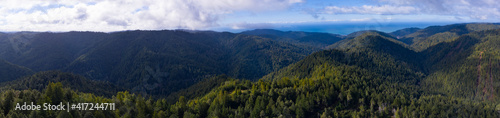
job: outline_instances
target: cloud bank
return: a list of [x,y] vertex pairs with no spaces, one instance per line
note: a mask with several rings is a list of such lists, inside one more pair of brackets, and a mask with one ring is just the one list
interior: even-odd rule
[[0,30],[5,31],[64,31],[79,30],[102,31],[113,31],[124,30],[147,29],[151,30],[164,29],[203,29],[218,26],[218,22],[224,15],[239,11],[243,11],[262,12],[274,10],[284,10],[294,4],[304,2],[301,0],[48,0],[44,1],[24,0],[7,0],[5,1],[0,1]]
[[329,6],[325,8],[325,13],[332,14],[379,14],[383,15],[392,14],[411,14],[416,12],[418,10],[414,7],[406,6],[394,6],[388,5],[378,6],[364,5],[360,7],[345,7]]
[[484,20],[489,19],[500,19],[500,8],[499,10],[500,2],[497,0],[377,0],[378,5],[347,6],[330,6],[324,7],[321,13],[326,14],[366,14],[389,15],[417,15],[421,14],[432,15],[447,15],[459,17],[468,17],[472,19]]

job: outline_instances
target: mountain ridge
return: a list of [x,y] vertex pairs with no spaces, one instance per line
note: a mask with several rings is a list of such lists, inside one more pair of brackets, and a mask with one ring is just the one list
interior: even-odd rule
[[271,29],[256,29],[254,30],[244,31],[239,34],[241,34],[254,35],[269,38],[278,41],[289,42],[289,43],[306,45],[318,48],[325,48],[325,47],[341,40],[345,37],[342,36],[337,34],[326,33],[316,32],[293,31],[283,31]]

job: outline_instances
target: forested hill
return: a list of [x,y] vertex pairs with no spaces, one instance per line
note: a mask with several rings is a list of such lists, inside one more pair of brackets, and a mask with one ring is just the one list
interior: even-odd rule
[[441,94],[458,97],[481,101],[483,100],[496,101],[496,102],[500,101],[499,97],[500,91],[498,84],[500,75],[500,29],[490,30],[475,32],[460,36],[453,41],[438,44],[421,52],[421,55],[425,57],[424,63],[428,68],[430,73],[422,83],[422,87],[428,91],[435,94]]
[[253,35],[258,36],[269,38],[278,41],[282,41],[291,43],[295,44],[304,45],[310,46],[318,48],[324,48],[329,45],[333,44],[345,38],[346,37],[336,34],[325,33],[313,32],[289,31],[282,31],[270,29],[255,29],[257,30],[253,30],[241,32],[241,34]]
[[[362,48],[371,47],[378,47],[371,44],[377,44],[379,43],[372,43],[370,42],[376,41],[380,41],[382,40],[377,40],[381,38],[382,38],[398,45],[394,45],[396,46],[403,46],[409,49],[411,49],[410,47],[398,40],[396,38],[389,34],[383,32],[370,30],[366,30],[368,31],[361,31],[352,33],[346,36],[346,38],[338,42],[328,46],[327,49],[331,49],[333,48],[341,50],[352,49],[356,49],[356,47],[364,47]],[[376,37],[380,38],[376,39],[372,39]],[[386,44],[384,42],[383,44],[378,44],[380,45]],[[394,47],[392,46],[386,46],[389,47]]]
[[419,28],[404,28],[406,29],[402,29],[389,33],[395,37],[402,37],[416,32],[422,29]]
[[[399,68],[402,70],[411,69],[411,71],[422,71],[419,61],[420,57],[417,53],[405,47],[395,40],[375,32],[368,32],[351,39],[346,39],[331,46],[340,50],[328,50],[332,52],[315,53],[296,63],[276,73],[272,73],[265,78],[283,78],[281,77],[268,77],[275,75],[284,75],[288,77],[308,77],[300,74],[311,75],[314,69],[326,62],[330,63],[333,60],[325,59],[325,57],[336,59],[334,61],[339,63],[361,67],[371,71],[375,71],[383,73],[391,73],[388,71],[394,71],[395,68]],[[392,72],[395,73],[400,74],[400,72]],[[325,64],[329,66],[333,64]]]
[[[319,49],[309,46],[293,44],[256,36],[223,32],[184,31],[178,30],[165,30],[161,31],[127,31],[107,33],[91,32],[68,32],[62,33],[34,32],[0,33],[0,58],[12,64],[1,64],[8,66],[18,65],[26,67],[36,72],[52,70],[58,70],[78,74],[90,79],[96,80],[107,81],[129,88],[133,91],[145,94],[162,95],[166,96],[172,92],[185,88],[207,77],[223,74],[236,78],[257,79],[267,74],[297,61]],[[13,70],[4,69],[16,75],[8,75],[5,80],[11,80],[24,75],[21,71],[18,76]]]
[[465,34],[477,31],[482,31],[492,29],[496,29],[500,28],[500,24],[486,23],[468,23],[466,24],[456,24],[441,26],[431,26],[417,31],[413,33],[402,36],[399,37],[399,40],[409,45],[417,51],[421,51],[426,49],[429,47],[433,46],[442,42],[447,42],[451,41],[464,34]]

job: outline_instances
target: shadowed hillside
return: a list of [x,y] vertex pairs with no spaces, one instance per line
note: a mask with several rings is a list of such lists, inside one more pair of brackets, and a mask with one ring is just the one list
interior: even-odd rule
[[31,70],[25,67],[19,66],[20,65],[15,65],[4,60],[0,59],[0,82],[8,81],[16,79],[20,77],[29,75],[29,74],[33,73]]
[[257,79],[271,72],[286,66],[299,60],[318,49],[302,45],[297,45],[256,36],[221,32],[197,31],[165,30],[163,31],[128,31],[108,33],[86,32],[45,33],[30,32],[8,33],[0,34],[0,44],[4,46],[0,48],[0,57],[12,63],[27,67],[35,71],[59,70],[78,74],[94,80],[108,81],[122,85],[132,91],[144,94],[162,95],[166,96],[170,93],[189,86],[207,77],[221,74],[225,74],[232,77],[250,79]]

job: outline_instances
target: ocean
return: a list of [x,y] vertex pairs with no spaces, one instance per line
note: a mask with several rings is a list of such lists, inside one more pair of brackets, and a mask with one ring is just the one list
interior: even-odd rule
[[[272,26],[259,28],[257,29],[274,29],[284,31],[294,31],[317,32],[323,32],[335,34],[346,35],[357,31],[370,30],[375,30],[385,32],[391,32],[402,29],[415,27],[418,28],[425,28],[429,26],[443,25],[454,24],[449,22],[407,22],[409,23],[403,22],[391,22],[385,23],[371,22],[366,23],[305,23],[299,24],[301,23],[291,24],[273,24]],[[243,31],[250,30],[254,29],[220,29],[217,31],[227,31],[237,33]]]
[[278,27],[274,29],[285,31],[296,31],[317,32],[324,32],[336,34],[345,35],[358,31],[369,30],[375,30],[385,32],[391,32],[402,29],[407,28],[415,27],[418,28],[424,28],[429,26],[442,25],[453,24],[451,23],[347,23],[343,24],[305,24],[293,25],[282,27]]

